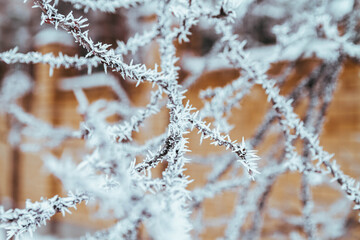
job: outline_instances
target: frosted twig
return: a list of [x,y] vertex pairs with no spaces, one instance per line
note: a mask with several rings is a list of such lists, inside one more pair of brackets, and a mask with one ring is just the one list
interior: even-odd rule
[[48,64],[51,69],[63,67],[68,68],[73,67],[78,69],[87,68],[91,73],[91,69],[100,66],[100,59],[96,57],[88,58],[84,57],[80,57],[76,55],[74,56],[69,56],[64,54],[60,52],[58,56],[54,56],[53,53],[48,53],[44,54],[37,52],[22,53],[18,53],[18,47],[5,52],[0,53],[0,60],[8,64],[21,63],[27,63],[25,64],[31,63],[35,64],[39,63]]
[[7,230],[7,240],[14,236],[18,237],[25,232],[29,232],[31,235],[40,225],[46,225],[46,222],[54,215],[60,211],[64,216],[66,212],[71,213],[69,208],[75,208],[76,210],[76,205],[84,201],[87,202],[90,198],[85,194],[81,194],[75,195],[70,193],[68,197],[63,198],[56,196],[50,199],[46,200],[41,199],[41,202],[37,202],[33,203],[27,200],[25,209],[11,209],[6,211],[0,208],[0,227],[1,227]]

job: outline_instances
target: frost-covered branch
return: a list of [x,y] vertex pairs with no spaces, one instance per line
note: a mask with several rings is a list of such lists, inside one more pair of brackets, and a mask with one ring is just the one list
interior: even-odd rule
[[228,135],[224,136],[220,134],[218,129],[210,129],[210,123],[207,125],[195,116],[193,118],[189,119],[190,123],[196,128],[198,129],[201,136],[200,143],[204,139],[208,138],[213,141],[212,145],[224,146],[228,149],[232,150],[239,157],[239,161],[245,168],[250,176],[250,177],[254,179],[254,175],[261,173],[257,169],[257,162],[260,158],[256,155],[256,151],[248,149],[243,138],[242,143],[238,144],[236,141],[232,141]]
[[66,16],[60,14],[56,8],[49,3],[52,1],[46,1],[34,0],[35,6],[38,7],[42,10],[42,23],[48,23],[53,24],[56,28],[60,27],[69,33],[74,37],[75,41],[79,43],[82,47],[86,49],[88,53],[86,57],[94,56],[98,57],[104,66],[104,71],[106,72],[108,67],[120,73],[125,79],[125,76],[137,81],[138,84],[144,81],[155,82],[159,84],[165,85],[164,81],[160,79],[156,79],[161,75],[155,70],[146,69],[145,65],[138,64],[134,66],[131,62],[130,65],[126,64],[122,61],[122,56],[117,55],[113,49],[108,50],[109,45],[100,42],[96,43],[89,37],[88,30],[83,32],[82,29],[88,27],[87,19],[82,17],[75,18],[71,12]]
[[[43,155],[43,162],[48,171],[58,178],[67,191],[85,193],[62,198],[56,197],[36,203],[28,202],[25,210],[0,210],[0,227],[7,230],[9,238],[33,231],[58,212],[63,212],[92,197],[96,203],[101,217],[113,219],[114,225],[93,234],[86,234],[83,239],[138,239],[142,228],[151,239],[193,239],[191,227],[198,238],[207,227],[208,207],[205,200],[229,191],[235,192],[238,197],[231,215],[216,218],[216,223],[225,224],[224,239],[258,239],[262,237],[262,228],[266,225],[264,214],[273,213],[267,204],[279,176],[295,170],[302,177],[301,198],[303,205],[302,217],[282,221],[301,226],[308,239],[336,236],[329,230],[317,228],[332,225],[327,221],[320,219],[310,187],[314,182],[311,177],[329,176],[340,185],[341,189],[355,204],[355,209],[360,208],[360,191],[358,182],[342,172],[331,154],[323,150],[319,142],[319,135],[339,77],[339,73],[346,59],[359,60],[359,5],[356,1],[344,0],[341,10],[337,0],[312,2],[307,0],[292,1],[270,0],[225,1],[181,0],[162,1],[132,0],[119,1],[111,0],[33,0],[34,7],[41,9],[41,24],[48,24],[71,35],[84,52],[84,57],[52,53],[42,54],[38,52],[19,53],[17,47],[0,54],[0,61],[16,66],[40,63],[50,65],[50,74],[54,68],[88,69],[88,74],[73,78],[62,79],[56,88],[73,92],[78,103],[77,111],[81,118],[79,130],[56,127],[37,118],[23,109],[19,100],[31,91],[31,79],[24,74],[6,75],[0,90],[1,114],[6,114],[17,124],[9,134],[9,140],[13,146],[19,145],[21,150],[35,150],[47,153],[67,140],[74,138],[84,142],[83,154],[79,156],[70,149],[65,149],[59,159],[58,152]],[[247,141],[231,130],[239,124],[237,117],[253,117],[247,113],[234,117],[234,108],[246,103],[245,97],[259,92],[255,85],[262,87],[270,103],[262,122]],[[73,16],[81,13],[90,18],[95,16],[90,11],[120,14],[124,29],[131,28],[132,36],[113,47],[107,43],[93,41],[100,38],[84,16]],[[137,86],[144,83],[152,84],[151,95],[146,105],[138,108],[119,81],[118,77],[135,82]],[[162,117],[168,120],[161,135],[152,136],[142,144],[135,134],[147,130],[145,123],[161,110],[168,111]],[[200,136],[200,144],[206,139],[212,144],[230,151],[200,156],[190,154],[193,139],[187,139],[196,130]],[[309,74],[293,84],[289,94],[283,95],[280,91],[298,72],[298,68],[306,58],[316,58]],[[239,76],[231,81],[220,78],[214,86],[212,80],[201,82],[201,87],[196,84],[198,79],[208,77],[203,73],[227,69]],[[86,89],[108,87],[118,96],[110,100],[100,99],[93,101]],[[141,48],[150,46],[158,50],[159,55],[154,54],[154,69],[144,64]],[[203,185],[197,183],[197,177],[186,171],[193,164],[203,164],[207,170],[196,172],[205,180]],[[256,150],[267,136],[274,137],[270,149],[262,149],[261,163]],[[189,90],[194,87],[205,88],[198,95],[204,104],[198,108]],[[302,119],[295,112],[295,107],[309,100],[308,109]],[[278,76],[270,77],[272,68],[279,65],[284,67]],[[106,73],[110,69],[114,74],[90,73],[101,65]],[[67,8],[85,10],[62,14]],[[195,179],[198,187],[191,189],[188,184]],[[304,145],[303,153],[296,147],[300,140]],[[133,93],[145,96],[143,87]],[[197,220],[191,217],[192,210],[198,212]],[[257,104],[266,104],[259,101],[251,108],[257,112]],[[115,115],[117,120],[113,121],[108,118]]]
[[60,211],[64,216],[66,212],[71,214],[69,208],[75,208],[80,203],[84,201],[87,202],[90,198],[85,194],[81,194],[75,195],[70,193],[68,197],[63,198],[56,196],[50,199],[38,202],[33,203],[27,200],[25,209],[11,209],[6,211],[2,208],[0,208],[0,227],[1,227],[7,230],[7,239],[9,239],[13,236],[19,236],[25,232],[29,232],[31,235],[40,225],[46,225],[46,222],[54,215]]
[[56,57],[51,53],[44,54],[37,52],[21,53],[17,53],[18,49],[14,48],[6,52],[0,53],[0,60],[8,64],[20,63],[24,63],[28,64],[31,63],[35,64],[39,63],[48,64],[51,69],[63,67],[68,68],[72,67],[77,69],[81,69],[85,67],[87,68],[89,73],[91,73],[91,69],[96,67],[100,64],[100,60],[96,57],[88,58],[75,56],[71,56],[65,55],[60,52],[58,56]]

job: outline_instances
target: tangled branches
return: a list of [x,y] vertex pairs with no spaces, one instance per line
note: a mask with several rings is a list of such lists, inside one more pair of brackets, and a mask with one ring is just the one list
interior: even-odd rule
[[[260,237],[263,223],[262,219],[266,202],[277,178],[286,172],[295,171],[302,174],[303,230],[308,239],[315,239],[328,234],[317,231],[317,225],[330,223],[318,223],[315,216],[310,188],[311,182],[309,174],[326,176],[337,182],[356,208],[360,208],[360,196],[359,183],[342,172],[333,157],[320,146],[319,137],[327,109],[331,101],[340,69],[347,57],[357,62],[360,57],[358,26],[359,22],[359,7],[357,1],[353,1],[343,15],[336,15],[329,10],[338,1],[323,1],[318,4],[303,0],[293,3],[274,0],[266,0],[258,6],[256,1],[243,1],[240,5],[233,1],[223,1],[217,5],[209,1],[142,1],[62,0],[76,9],[117,13],[119,9],[132,10],[150,6],[157,18],[152,28],[142,33],[138,32],[126,42],[117,41],[118,47],[114,49],[108,44],[92,40],[88,19],[82,16],[76,18],[72,12],[65,15],[59,11],[60,0],[34,0],[32,6],[41,10],[41,24],[48,24],[71,35],[75,42],[87,52],[84,57],[63,55],[43,54],[37,52],[19,53],[17,48],[0,53],[0,60],[8,64],[21,63],[41,63],[49,65],[51,70],[59,67],[82,69],[87,68],[89,74],[99,66],[139,85],[150,82],[154,87],[149,103],[143,108],[135,108],[127,98],[119,85],[115,82],[107,83],[119,96],[119,101],[90,103],[81,87],[73,87],[83,121],[78,130],[53,127],[40,121],[16,104],[16,99],[22,96],[24,91],[19,87],[16,97],[3,86],[0,98],[1,105],[6,106],[1,112],[14,116],[28,133],[39,132],[37,138],[49,139],[56,135],[52,141],[37,147],[43,149],[58,146],[70,138],[84,139],[88,152],[79,163],[64,153],[61,159],[51,155],[44,155],[44,164],[49,171],[59,178],[70,195],[64,198],[55,197],[38,203],[28,203],[24,209],[0,210],[0,227],[7,230],[8,238],[21,236],[26,232],[33,232],[58,212],[64,212],[82,202],[93,201],[98,203],[102,211],[110,214],[117,221],[111,228],[83,237],[89,239],[136,239],[140,224],[144,224],[147,232],[153,239],[189,239],[202,229],[191,215],[193,210],[201,216],[204,200],[226,191],[238,190],[239,195],[234,212],[229,221],[224,235],[224,239],[255,239]],[[232,126],[227,122],[233,110],[256,85],[260,85],[267,95],[271,108],[252,139],[239,143],[229,137]],[[235,27],[266,4],[284,10],[273,28],[276,38],[271,57],[257,61],[248,54],[246,37],[250,45],[261,44]],[[188,186],[193,176],[186,176],[186,168],[195,158],[191,155],[187,135],[196,130],[200,136],[200,140],[209,139],[213,145],[232,150],[221,155],[221,159],[213,160],[209,157],[198,161],[213,164],[213,168],[204,187],[190,191]],[[192,31],[197,28],[214,32],[215,40],[211,52],[200,58],[202,70],[190,72],[189,80],[181,83],[179,74],[180,70],[176,53],[176,42],[190,42]],[[185,93],[205,69],[209,71],[211,59],[239,72],[240,77],[227,85],[201,92],[200,96],[205,103],[202,109],[194,108]],[[301,60],[311,56],[321,59],[321,64],[286,97],[280,95],[280,88],[290,71],[285,71],[284,78],[273,79],[267,74],[270,64],[288,60],[290,70]],[[169,122],[165,132],[141,145],[134,140],[133,134],[141,129],[146,120],[158,113],[165,106],[169,114]],[[153,41],[158,42],[160,57],[160,70],[157,65],[152,69],[142,63],[126,62],[129,52],[133,55]],[[274,145],[275,151],[281,150],[281,154],[270,154],[259,157],[254,149],[258,146],[275,121],[280,131],[283,142]],[[294,113],[294,106],[304,97],[311,99],[304,120]],[[123,118],[114,124],[107,121],[107,117],[115,112]],[[164,166],[160,177],[153,177],[150,171],[160,165]],[[295,146],[297,139],[304,142],[304,154],[299,154]],[[234,172],[230,179],[222,179],[231,168]],[[249,215],[251,225],[249,229],[243,228]],[[194,57],[183,55],[181,62],[189,60]],[[339,31],[340,26],[344,29],[344,33]]]

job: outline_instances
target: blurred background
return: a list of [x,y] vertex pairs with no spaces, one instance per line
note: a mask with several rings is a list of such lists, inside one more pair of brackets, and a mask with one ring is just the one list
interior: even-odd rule
[[[0,61],[0,84],[11,79],[21,79],[31,86],[31,91],[18,101],[19,105],[36,117],[53,125],[78,129],[82,118],[77,111],[78,104],[71,88],[66,88],[66,82],[76,82],[85,89],[86,94],[90,101],[101,99],[116,100],[117,96],[110,86],[87,87],[87,82],[92,80],[96,82],[105,79],[119,82],[134,106],[144,106],[148,103],[151,86],[143,84],[136,88],[133,83],[123,79],[119,74],[103,74],[103,68],[93,69],[92,75],[87,75],[87,70],[56,68],[53,75],[49,77],[49,66],[42,64],[6,64]],[[53,149],[35,151],[31,144],[34,139],[20,137],[20,125],[12,116],[1,114],[0,119],[0,204],[8,208],[24,208],[26,199],[37,202],[42,197],[49,198],[55,195],[64,195],[60,181],[46,172],[42,165],[41,155],[47,150],[59,156],[64,152],[69,152],[80,159],[84,152],[84,142],[80,140],[67,140],[61,146]],[[324,129],[319,141],[325,150],[334,154],[345,173],[360,181],[360,64],[347,59],[342,68],[334,98],[328,111]],[[87,53],[75,43],[70,35],[61,30],[54,30],[52,26],[40,25],[40,9],[31,9],[31,1],[25,4],[20,0],[0,0],[0,52],[8,51],[18,45],[20,52],[37,51],[43,53],[66,54],[83,56]],[[283,219],[301,216],[300,185],[300,174],[288,173],[277,179],[267,201],[268,209],[265,214],[265,227],[262,233],[262,239],[281,239],[275,234],[280,231],[285,235],[302,228]],[[116,45],[116,41],[125,41],[136,33],[149,29],[156,20],[153,9],[148,6],[141,6],[136,9],[118,9],[115,14],[90,11],[86,14],[90,24],[90,35],[94,40]],[[244,39],[248,39],[247,50],[259,59],[266,57],[268,51],[276,42],[276,38],[272,31],[273,26],[287,19],[286,2],[277,0],[283,4],[269,11],[263,11],[269,1],[253,1],[258,3],[250,6],[243,23],[238,25],[237,32]],[[230,133],[233,139],[249,138],[253,136],[270,106],[261,87],[255,87],[241,103],[240,107],[233,110],[229,122],[235,126]],[[114,221],[96,219],[96,206],[89,209],[82,205],[78,210],[64,218],[60,215],[56,215],[47,226],[41,228],[41,234],[62,237],[77,237],[109,226]],[[204,239],[214,239],[222,235],[227,222],[226,217],[230,216],[234,209],[237,193],[230,191],[205,201],[204,208],[205,227],[199,235]],[[190,133],[190,141],[191,157],[195,159],[187,168],[187,174],[195,181],[189,185],[191,189],[204,185],[213,163],[224,158],[220,149],[211,147],[206,139],[201,146],[197,133]],[[181,60],[183,56],[190,57],[195,60],[208,54],[219,37],[207,29],[206,23],[201,23],[198,27],[191,29],[192,34],[190,43],[177,44],[177,49],[181,68],[179,81],[186,81],[192,74],[191,64]],[[325,211],[331,204],[338,203],[340,214],[346,214],[346,222],[340,222],[347,230],[346,235],[338,238],[335,233],[332,239],[359,239],[360,231],[357,214],[351,210],[351,203],[340,201],[341,193],[332,185],[325,184],[312,187],[315,202]],[[186,95],[195,107],[200,108],[204,105],[199,96],[199,92],[210,87],[223,86],[239,76],[238,71],[222,65],[200,73],[196,83],[192,85]],[[287,69],[286,80],[282,88],[282,94],[286,95],[322,62],[318,59],[309,57],[290,65],[287,61],[272,64],[269,75],[275,78],[283,76]],[[136,136],[136,140],[141,143],[164,132],[168,123],[168,115],[166,109],[147,121]],[[129,53],[124,60],[134,59],[134,63],[145,63],[149,68],[160,62],[156,41],[134,54]],[[266,137],[259,150],[260,157],[269,151],[277,140],[278,132],[275,127]],[[75,16],[85,15],[83,11],[74,10],[72,6],[60,1],[59,10],[65,14],[72,10]],[[296,112],[302,117],[309,101],[305,100],[296,107]],[[198,159],[209,157],[208,163]],[[159,166],[156,171],[161,172],[163,166]],[[275,210],[281,209],[282,215]],[[222,179],[230,177],[228,173]],[[112,121],[116,121],[116,115]]]

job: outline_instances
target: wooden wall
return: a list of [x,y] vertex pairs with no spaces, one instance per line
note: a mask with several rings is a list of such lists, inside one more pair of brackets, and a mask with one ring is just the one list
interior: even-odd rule
[[[360,65],[347,61],[341,73],[339,82],[334,99],[330,107],[324,130],[321,136],[321,145],[329,152],[334,153],[344,172],[358,179],[360,175],[360,80]],[[54,125],[78,128],[82,117],[76,112],[77,102],[72,92],[56,89],[57,83],[61,78],[75,75],[76,71],[63,69],[55,70],[53,77],[48,76],[49,67],[38,64],[35,68],[35,87],[32,99],[30,112],[39,118]],[[21,162],[18,168],[20,172],[18,206],[23,206],[26,199],[37,201],[41,196],[50,197],[56,194],[63,194],[59,181],[42,170],[42,162],[39,154],[20,153]],[[250,138],[261,121],[264,114],[270,106],[267,102],[264,91],[257,85],[241,104],[240,109],[234,109],[231,122],[235,124],[235,129],[230,134],[233,139]],[[286,209],[288,213],[297,215],[301,214],[301,203],[299,199],[300,187],[300,174],[290,173],[282,176],[277,180],[272,192],[268,203],[269,207]],[[9,121],[6,117],[0,116],[0,197],[10,197],[12,193],[11,187],[11,171],[13,155],[13,150],[7,143],[6,135],[8,131]],[[210,86],[224,85],[238,76],[238,72],[231,70],[221,70],[204,73],[196,84],[188,91],[187,96],[195,107],[200,108],[202,104],[198,97],[199,91]],[[235,199],[235,193],[223,193],[213,199],[205,201],[205,217],[210,220],[222,216],[230,216],[233,211]],[[108,226],[111,222],[100,222],[89,218],[89,211],[82,205],[77,212],[65,218],[55,216],[55,222],[78,226],[84,230],[88,228],[94,230]],[[157,115],[149,119],[136,137],[141,143],[152,136],[162,134],[168,122],[167,110],[163,110]],[[123,84],[135,106],[145,106],[149,98],[151,86],[146,84],[136,88],[131,84]],[[190,189],[201,186],[205,183],[209,168],[194,163],[189,165],[186,174],[190,175],[195,181],[189,185]],[[206,155],[223,150],[209,146],[209,141],[205,140],[203,144],[199,145],[199,136],[195,133],[190,133],[190,148],[193,154]],[[327,187],[314,187],[313,192],[316,202],[322,205],[328,204],[339,197],[338,193]],[[289,81],[295,83],[310,72],[316,61],[309,60],[300,63],[293,72]],[[270,239],[275,230],[286,232],[295,230],[289,226],[284,226],[283,222],[271,221],[265,228],[263,234],[263,239]],[[85,91],[91,101],[101,98],[116,99],[111,89],[105,87]],[[62,148],[54,150],[54,154],[59,154],[65,149],[74,150],[81,154],[83,144],[81,140],[66,141]],[[214,239],[223,233],[224,225],[220,225],[208,228],[202,234],[202,239]],[[44,52],[57,52],[60,48],[64,53],[64,47],[56,45],[49,45],[40,50]],[[360,231],[358,225],[351,225],[351,230],[345,239],[357,239],[355,233]],[[274,137],[268,137],[263,147],[259,149],[260,153],[274,142]],[[159,59],[153,53],[149,53],[148,64],[153,63]],[[61,226],[53,226],[52,231],[61,233]],[[302,113],[306,103],[297,108],[297,112]],[[74,53],[74,49],[69,48],[66,53]],[[273,74],[276,74],[278,66],[274,66]],[[292,88],[291,84],[285,88]],[[267,215],[265,221],[270,220]]]
[[[320,143],[327,152],[334,153],[338,163],[345,173],[359,180],[360,172],[360,142],[359,133],[360,101],[356,101],[360,96],[360,65],[347,60],[340,74],[338,86],[329,109],[323,132],[320,139]],[[240,109],[234,109],[230,121],[235,127],[230,133],[232,139],[241,139],[243,135],[246,139],[252,137],[263,118],[269,106],[265,92],[257,85],[241,103]],[[272,190],[267,204],[269,208],[282,209],[288,214],[300,216],[302,207],[300,196],[301,176],[297,173],[287,173],[278,178]],[[238,77],[238,73],[232,70],[205,73],[187,94],[192,103],[199,109],[202,105],[198,97],[199,91],[208,87],[223,85]],[[205,209],[204,216],[211,224],[211,219],[232,216],[237,193],[229,192],[205,201]],[[342,197],[340,193],[329,187],[325,185],[312,187],[314,202],[321,207],[325,207]],[[311,71],[318,61],[306,60],[298,64],[288,79],[289,83],[282,88],[282,94],[287,92],[299,81]],[[274,221],[265,213],[265,225],[261,239],[278,239],[272,236],[277,230],[286,233],[299,229],[286,224],[282,221]],[[210,169],[199,164],[190,164],[186,173],[196,180],[189,187],[194,188],[205,185],[207,175]],[[207,155],[213,152],[218,152],[220,148],[209,145],[210,141],[205,141],[199,146],[199,136],[195,133],[190,133],[190,148],[194,154]],[[215,239],[222,236],[226,224],[218,223],[206,229],[200,236],[204,239]],[[358,239],[360,231],[360,226],[356,223],[358,219],[357,212],[353,212],[349,220],[349,232],[343,239]],[[270,135],[258,149],[260,154],[275,142],[275,137]],[[308,102],[301,103],[295,110],[301,117]],[[276,75],[280,66],[274,65],[270,73]]]

